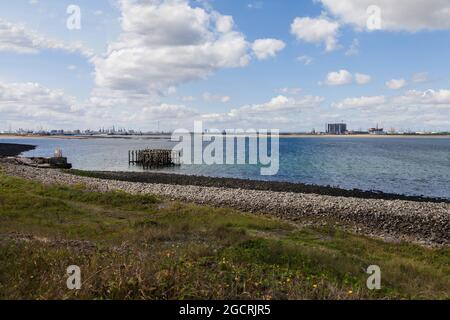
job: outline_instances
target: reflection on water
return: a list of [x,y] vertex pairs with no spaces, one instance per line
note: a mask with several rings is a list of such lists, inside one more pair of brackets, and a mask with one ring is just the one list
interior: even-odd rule
[[[280,138],[280,170],[276,176],[260,176],[260,167],[252,165],[193,165],[160,169],[167,172],[212,176],[285,181],[363,189],[405,194],[450,198],[450,139],[420,138]],[[118,171],[141,171],[143,168],[128,165],[128,150],[150,148],[170,148],[175,144],[167,140],[139,138],[127,139],[59,139],[31,138],[10,139],[2,138],[0,142],[36,144],[38,149],[23,154],[27,156],[51,156],[56,147],[60,147],[76,169]]]

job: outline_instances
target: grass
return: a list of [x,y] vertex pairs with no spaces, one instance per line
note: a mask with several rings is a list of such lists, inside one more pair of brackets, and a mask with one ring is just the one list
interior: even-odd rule
[[[450,253],[448,248],[427,248],[405,243],[389,243],[345,232],[331,227],[303,228],[277,219],[247,214],[229,209],[221,209],[169,201],[151,196],[132,195],[121,192],[101,193],[89,191],[83,187],[48,186],[0,174],[0,299],[400,299],[450,299]],[[382,290],[371,291],[366,288],[366,267],[374,264],[380,266],[382,273]],[[66,268],[70,265],[79,265],[82,273],[82,290],[71,291],[66,288]]]

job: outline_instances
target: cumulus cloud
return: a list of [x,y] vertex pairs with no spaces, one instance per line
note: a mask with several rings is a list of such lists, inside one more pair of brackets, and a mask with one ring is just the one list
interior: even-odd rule
[[51,90],[37,83],[8,83],[0,82],[0,111],[2,118],[11,120],[18,119],[21,121],[27,120],[32,121],[39,120],[45,122],[50,121],[54,123],[70,122],[78,116],[82,115],[82,110],[77,107],[76,99],[67,95],[61,90]]
[[407,81],[406,80],[402,78],[403,79],[394,79],[390,80],[385,83],[386,87],[393,90],[397,90],[402,88],[406,86],[407,85]]
[[291,25],[291,33],[296,36],[297,39],[305,42],[319,44],[324,43],[326,51],[334,51],[337,47],[337,39],[339,27],[340,27],[338,22],[332,21],[325,17],[314,18],[306,17],[296,17]]
[[273,112],[299,110],[299,109],[314,107],[321,103],[324,99],[322,97],[314,96],[307,96],[298,98],[283,96],[285,95],[280,95],[273,98],[268,102],[263,104],[259,104],[241,107],[239,110],[241,112],[252,113]]
[[[116,125],[127,128],[131,127],[135,129],[140,128],[143,130],[155,129],[159,120],[163,130],[169,130],[192,125],[193,120],[199,113],[196,109],[188,107],[182,104],[173,104],[153,102],[147,102],[145,106],[140,105],[140,108],[121,108],[116,105],[106,108],[86,108],[86,114],[83,118],[83,126],[86,127],[86,119],[90,120],[93,126],[108,125]],[[94,119],[101,119],[101,124],[97,121]]]
[[275,39],[258,39],[253,43],[252,48],[253,51],[258,60],[264,60],[270,57],[274,57],[279,52],[283,50],[286,46],[286,45],[283,41]]
[[353,79],[353,78],[352,74],[348,71],[343,69],[337,72],[332,72],[328,73],[327,78],[326,76],[325,84],[332,86],[336,86],[345,85],[352,83]]
[[157,120],[162,120],[165,128],[190,128],[194,120],[203,120],[209,127],[213,126],[221,128],[254,128],[260,125],[260,128],[277,127],[288,125],[292,128],[298,127],[300,125],[296,116],[304,112],[313,112],[323,102],[324,98],[315,96],[294,97],[290,97],[283,95],[279,95],[264,103],[258,104],[251,104],[231,109],[230,111],[219,113],[203,113],[193,108],[188,107],[184,105],[162,104],[149,104],[148,107],[137,109],[133,112],[131,109],[109,108],[95,108],[87,110],[91,118],[96,117],[107,123],[113,123],[124,126],[132,122],[135,127],[144,127],[149,128]]
[[414,90],[410,90],[403,94],[391,97],[377,96],[347,98],[339,102],[332,103],[333,108],[340,111],[339,117],[351,117],[353,122],[370,124],[370,119],[379,119],[383,121],[384,125],[400,128],[414,127],[416,130],[424,127],[433,128],[447,129],[449,124],[450,114],[450,90],[442,89],[438,90],[430,89],[424,91]]
[[120,5],[122,13],[122,32],[118,40],[109,45],[106,55],[95,59],[95,76],[97,87],[114,91],[120,91],[130,94],[140,94],[157,95],[167,87],[176,86],[182,83],[205,78],[219,69],[226,68],[242,67],[248,64],[250,59],[248,51],[249,45],[242,33],[234,30],[233,18],[199,7],[191,7],[188,0],[166,1],[143,1],[121,0]]
[[368,17],[367,8],[372,5],[378,6],[381,10],[381,24],[382,30],[393,31],[403,31],[416,32],[422,30],[441,30],[450,28],[450,2],[446,0],[398,0],[394,1],[390,0],[319,0],[323,5],[329,14],[337,18],[341,23],[354,25],[357,29],[366,29]]
[[90,58],[93,54],[93,52],[86,48],[80,43],[66,43],[62,41],[45,37],[27,29],[22,25],[13,24],[2,19],[0,19],[0,51],[17,53],[22,54],[36,54],[44,49],[61,50],[73,53],[78,53]]
[[217,19],[216,20],[216,27],[218,31],[222,33],[226,33],[231,32],[234,26],[234,21],[232,17],[233,16],[226,16],[218,15]]
[[244,127],[250,125],[261,124],[267,127],[282,123],[290,124],[298,127],[298,124],[293,116],[307,110],[313,110],[318,107],[324,101],[323,97],[315,96],[289,97],[284,95],[280,95],[273,98],[269,101],[261,104],[246,105],[239,108],[233,109],[228,112],[222,113],[211,113],[202,115],[201,119],[207,122],[217,124],[224,124],[229,123],[235,127],[239,125]]
[[400,104],[411,105],[424,105],[433,106],[439,108],[443,107],[450,108],[450,90],[443,90],[445,89],[437,90],[430,89],[425,91],[411,90],[407,91],[404,95],[397,97],[393,99],[394,103]]

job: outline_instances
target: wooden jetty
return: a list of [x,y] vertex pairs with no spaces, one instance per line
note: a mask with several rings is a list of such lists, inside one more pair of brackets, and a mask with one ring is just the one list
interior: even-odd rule
[[169,166],[180,165],[181,156],[179,151],[176,151],[164,149],[147,149],[143,150],[130,150],[128,153],[129,164],[136,164],[141,165],[145,167],[154,167]]

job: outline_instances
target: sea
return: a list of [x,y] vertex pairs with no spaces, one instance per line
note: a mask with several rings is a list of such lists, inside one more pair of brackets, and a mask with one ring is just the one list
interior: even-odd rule
[[184,165],[158,169],[146,169],[128,163],[128,151],[149,148],[171,148],[176,144],[168,139],[157,139],[145,137],[117,138],[64,139],[54,138],[8,138],[2,137],[0,143],[19,143],[36,145],[37,149],[21,154],[25,156],[52,156],[56,148],[60,148],[75,169],[109,171],[134,171],[155,170],[172,173],[218,177],[227,177],[258,180],[281,181],[338,187],[346,189],[357,189],[418,196],[436,197],[450,199],[450,138],[418,137],[370,137],[366,138],[356,137],[310,137],[281,137],[279,143],[279,169],[277,174],[272,176],[262,176],[260,166],[247,164],[239,165]]

